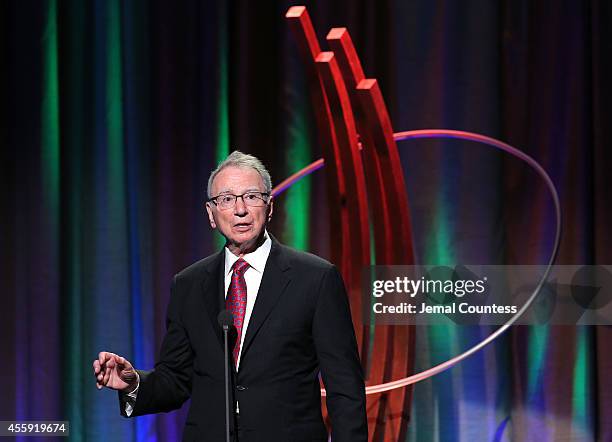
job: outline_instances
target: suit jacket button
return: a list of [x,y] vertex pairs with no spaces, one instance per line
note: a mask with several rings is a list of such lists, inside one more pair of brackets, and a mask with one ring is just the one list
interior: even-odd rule
[[236,388],[238,391],[243,391],[247,390],[247,387],[242,385],[237,385]]

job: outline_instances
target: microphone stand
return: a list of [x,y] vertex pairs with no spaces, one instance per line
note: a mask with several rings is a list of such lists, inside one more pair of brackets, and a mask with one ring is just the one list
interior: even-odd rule
[[225,381],[225,410],[226,432],[226,442],[230,442],[230,394],[229,387],[230,389],[229,374],[229,347],[228,338],[229,328],[229,324],[223,324],[224,345],[225,365],[224,375]]

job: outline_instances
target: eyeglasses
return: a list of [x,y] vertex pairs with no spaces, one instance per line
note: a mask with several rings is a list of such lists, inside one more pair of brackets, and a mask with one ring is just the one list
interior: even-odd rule
[[234,207],[238,198],[241,197],[245,205],[251,207],[261,207],[266,205],[269,200],[269,193],[250,191],[252,192],[247,192],[241,195],[227,194],[218,195],[218,196],[210,198],[208,201],[213,203],[221,209],[229,209]]

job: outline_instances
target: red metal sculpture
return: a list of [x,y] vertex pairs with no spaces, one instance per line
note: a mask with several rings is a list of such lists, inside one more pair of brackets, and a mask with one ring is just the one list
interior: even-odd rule
[[[348,32],[345,28],[333,28],[326,37],[332,52],[322,52],[305,7],[297,6],[289,9],[286,15],[292,27],[305,63],[325,164],[333,166],[327,171],[328,191],[330,226],[341,226],[339,238],[332,236],[332,259],[339,263],[347,286],[367,384],[376,385],[408,376],[412,371],[414,334],[413,328],[404,326],[377,326],[373,331],[373,342],[370,342],[370,324],[363,324],[360,286],[362,269],[371,264],[370,237],[370,218],[372,222],[377,264],[413,264],[414,260],[408,203],[401,166],[387,110],[376,81],[366,79]],[[403,388],[368,396],[369,441],[396,441],[405,438],[409,417],[411,389]]]
[[[305,65],[324,157],[295,173],[272,190],[275,196],[300,179],[325,165],[327,170],[330,226],[339,226],[340,235],[331,235],[332,260],[339,264],[347,286],[367,384],[369,440],[391,442],[405,440],[409,418],[411,385],[450,368],[492,342],[512,325],[532,303],[546,279],[558,251],[561,227],[561,212],[558,194],[552,181],[546,172],[534,159],[507,143],[480,134],[446,129],[428,129],[394,133],[383,97],[375,79],[366,79],[348,31],[344,28],[333,28],[326,37],[332,52],[321,52],[313,27],[305,7],[297,6],[289,9],[286,15],[296,36]],[[414,328],[405,326],[377,326],[371,329],[373,322],[360,320],[362,301],[359,291],[361,269],[370,264],[370,221],[372,226],[376,264],[414,264],[414,256],[409,209],[402,168],[395,141],[416,138],[452,138],[474,141],[505,152],[521,160],[533,168],[546,184],[553,199],[557,221],[554,246],[546,270],[537,286],[520,310],[503,325],[481,341],[459,354],[419,373],[413,373],[414,345]],[[365,312],[370,312],[369,306],[363,306]]]

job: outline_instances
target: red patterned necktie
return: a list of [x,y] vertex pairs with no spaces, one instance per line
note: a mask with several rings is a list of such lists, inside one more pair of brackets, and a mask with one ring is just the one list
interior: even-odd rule
[[246,310],[247,296],[247,288],[244,274],[249,267],[249,265],[244,259],[240,258],[232,265],[233,272],[231,281],[226,299],[226,309],[232,312],[234,324],[237,330],[237,338],[233,352],[234,362],[237,365],[244,319]]

